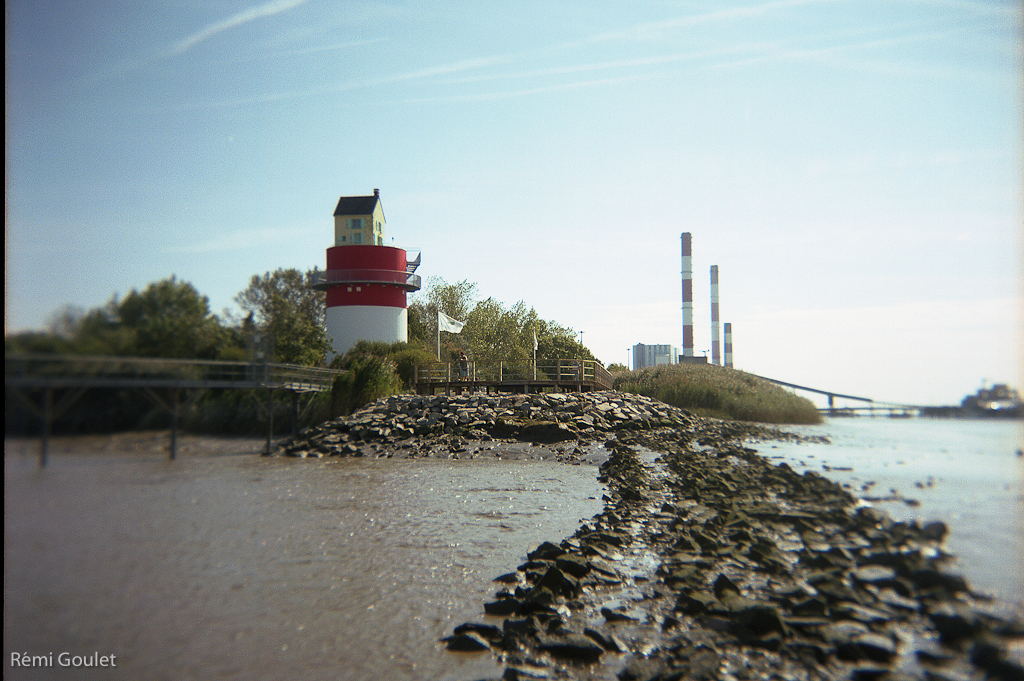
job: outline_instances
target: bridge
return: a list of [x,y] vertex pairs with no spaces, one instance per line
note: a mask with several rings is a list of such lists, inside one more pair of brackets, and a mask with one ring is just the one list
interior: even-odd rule
[[[53,354],[5,355],[5,389],[20,399],[42,422],[40,464],[46,466],[52,424],[90,389],[135,389],[170,416],[170,459],[176,458],[177,431],[182,393],[192,396],[185,404],[193,403],[207,389],[265,390],[268,417],[267,454],[270,452],[273,429],[273,395],[275,390],[289,392],[291,396],[293,430],[297,427],[299,394],[329,391],[335,378],[344,372],[323,368],[284,364],[105,356],[77,356]],[[60,396],[55,405],[54,396],[59,392]]]
[[458,362],[435,362],[415,365],[414,384],[417,394],[433,394],[437,391],[443,391],[448,394],[465,390],[526,393],[539,391],[546,388],[564,392],[579,392],[612,389],[613,378],[600,362],[592,360],[554,359],[537,362],[513,362],[499,361],[495,363],[468,362],[465,377],[460,375]]
[[[818,409],[822,413],[834,416],[850,416],[855,415],[859,412],[867,412],[873,415],[880,411],[888,411],[891,416],[906,416],[912,413],[919,413],[931,407],[877,401],[870,398],[861,397],[843,394],[836,392],[807,387],[766,377],[754,375],[758,378],[782,386],[827,396],[829,407]],[[836,398],[867,403],[868,406],[836,408],[834,403]]]

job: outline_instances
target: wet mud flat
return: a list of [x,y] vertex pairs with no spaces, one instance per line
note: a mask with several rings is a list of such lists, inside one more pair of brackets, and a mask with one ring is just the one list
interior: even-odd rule
[[495,598],[483,604],[483,617],[456,627],[442,642],[455,654],[495,654],[504,666],[502,679],[949,679],[1024,679],[1024,626],[1020,616],[972,589],[963,576],[947,569],[952,557],[943,550],[946,525],[896,522],[813,471],[800,475],[784,464],[776,466],[747,446],[752,440],[793,437],[772,428],[703,419],[645,398],[613,392],[582,396],[539,396],[393,401],[307,433],[280,449],[291,456],[555,457],[568,463],[604,458],[599,475],[607,487],[604,510],[569,537],[543,543],[530,552],[525,563],[496,578]]
[[[137,455],[166,457],[169,452],[169,430],[153,431],[132,431],[109,434],[57,436],[51,438],[49,444],[49,454],[53,457],[104,455],[129,456]],[[264,451],[267,438],[255,436],[246,437],[185,434],[178,434],[177,445],[177,455],[187,457],[257,454]],[[39,457],[41,441],[34,437],[5,438],[5,454],[26,457]]]

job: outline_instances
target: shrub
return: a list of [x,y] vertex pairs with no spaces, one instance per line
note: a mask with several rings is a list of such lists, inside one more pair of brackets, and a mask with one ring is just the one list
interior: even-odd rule
[[614,389],[650,396],[672,405],[692,411],[700,415],[726,419],[772,423],[813,424],[821,422],[821,417],[813,403],[775,384],[747,373],[708,364],[679,364],[657,366],[620,374],[614,380]]
[[402,381],[396,371],[396,364],[389,356],[362,352],[358,346],[344,356],[337,366],[346,372],[336,378],[332,387],[332,411],[336,414],[349,414],[381,397],[403,392]]

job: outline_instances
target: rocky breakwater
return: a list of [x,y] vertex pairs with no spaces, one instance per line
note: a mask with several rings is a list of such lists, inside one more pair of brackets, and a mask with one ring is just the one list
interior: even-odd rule
[[[305,430],[279,446],[278,452],[289,456],[306,457],[344,456],[427,457],[456,458],[492,454],[514,458],[523,450],[496,449],[500,443],[524,443],[540,445],[578,445],[602,441],[618,431],[670,428],[694,429],[701,420],[689,413],[648,397],[611,391],[580,393],[511,394],[401,395],[383,398],[352,414]],[[578,448],[559,446],[555,450],[561,458],[580,457]]]
[[[950,557],[941,547],[948,528],[939,522],[925,524],[893,522],[886,514],[859,503],[838,485],[810,471],[800,476],[786,465],[774,466],[740,441],[751,432],[746,426],[697,419],[690,430],[621,431],[605,445],[612,452],[600,472],[609,489],[604,511],[567,540],[539,545],[515,571],[497,578],[502,587],[484,608],[488,621],[462,624],[444,641],[452,651],[493,651],[506,663],[503,679],[610,679],[650,681],[676,679],[1024,679],[1024,626],[1018,616],[971,589],[964,577],[949,570]],[[662,452],[652,464],[640,454]]]
[[307,430],[278,449],[288,456],[462,457],[554,456],[567,462],[601,461],[600,478],[607,486],[604,510],[567,539],[540,544],[516,570],[500,576],[494,600],[483,604],[484,621],[461,624],[442,641],[453,654],[495,654],[505,663],[502,679],[590,679],[662,681],[673,679],[925,679],[935,681],[1024,678],[1024,624],[1004,606],[974,592],[962,576],[950,570],[950,557],[942,548],[947,529],[942,523],[898,523],[815,472],[797,473],[784,464],[776,466],[747,446],[757,440],[797,437],[774,428],[705,419],[648,398],[613,392],[527,395],[398,396],[381,400],[352,415]]

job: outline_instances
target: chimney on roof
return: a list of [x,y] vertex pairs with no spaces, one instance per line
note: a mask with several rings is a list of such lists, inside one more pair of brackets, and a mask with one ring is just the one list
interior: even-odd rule
[[374,188],[374,195],[375,197],[379,197],[379,188]]

